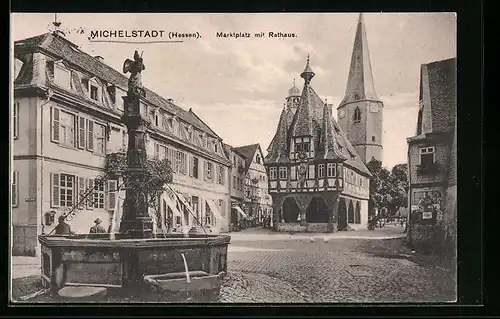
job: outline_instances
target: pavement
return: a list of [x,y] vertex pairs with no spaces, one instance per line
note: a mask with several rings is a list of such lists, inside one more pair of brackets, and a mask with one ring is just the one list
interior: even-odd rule
[[[254,302],[287,303],[320,302],[437,302],[456,301],[456,281],[454,264],[442,256],[423,255],[413,252],[404,245],[403,236],[403,228],[394,226],[370,231],[359,230],[334,234],[291,234],[273,233],[260,228],[231,233],[231,243],[228,249],[228,274],[223,282],[219,301],[225,303],[250,303]],[[40,261],[38,257],[12,257],[12,298],[18,301],[20,297],[42,289],[40,282]],[[50,296],[43,295],[29,300],[33,302],[50,302]]]

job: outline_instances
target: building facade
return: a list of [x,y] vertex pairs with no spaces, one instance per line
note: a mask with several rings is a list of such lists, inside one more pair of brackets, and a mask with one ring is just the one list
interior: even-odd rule
[[225,144],[224,149],[228,157],[232,162],[230,183],[231,187],[231,211],[229,223],[234,227],[239,219],[246,218],[248,217],[242,208],[244,205],[244,196],[245,174],[246,173],[245,166],[246,158],[242,155],[234,150],[232,146]]
[[259,144],[253,144],[233,148],[234,152],[240,154],[241,157],[245,159],[243,163],[244,183],[244,198],[243,209],[248,218],[255,220],[256,223],[262,223],[265,218],[272,215],[272,199],[268,192],[268,178],[264,163],[264,156]]
[[[102,225],[107,229],[112,218],[119,222],[123,195],[119,180],[101,179],[108,161],[125,150],[127,143],[127,131],[121,120],[124,105],[122,97],[126,95],[128,78],[105,64],[100,57],[94,57],[85,53],[59,33],[49,33],[15,42],[14,51],[16,65],[20,67],[15,71],[12,126],[13,144],[11,215],[13,255],[36,255],[39,250],[37,235],[50,233],[57,224],[58,217],[76,208],[67,218],[73,232],[87,234],[97,216],[103,221]],[[214,132],[191,110],[187,111],[147,89],[141,112],[149,117],[152,123],[146,138],[148,156],[169,158],[173,171],[172,193],[166,192],[152,211],[156,229],[162,227],[167,217],[172,218],[174,226],[190,227],[198,221],[227,232],[231,201],[229,184],[231,163],[224,152],[221,138]],[[179,198],[192,209],[183,209]]]
[[408,138],[408,167],[410,188],[409,193],[410,218],[409,222],[408,235],[411,242],[416,248],[427,249],[456,249],[456,223],[457,161],[456,145],[457,141],[456,116],[456,58],[451,58],[422,65],[420,77],[420,96],[416,135]]
[[299,96],[295,85],[290,89],[286,104],[281,114],[275,135],[268,149],[268,154],[265,159],[265,164],[269,178],[269,191],[272,197],[274,212],[274,226],[277,231],[293,231],[330,232],[366,226],[368,215],[369,181],[370,173],[340,127],[333,118],[331,105],[325,104],[311,86],[311,81],[314,75],[308,58],[305,70],[300,74],[304,81],[304,86]]
[[373,158],[382,162],[383,148],[382,144],[383,132],[383,104],[377,96],[375,89],[369,53],[366,32],[362,14],[360,14],[357,27],[347,84],[345,97],[337,108],[337,117],[339,125],[346,134],[350,142],[364,163],[368,163]]

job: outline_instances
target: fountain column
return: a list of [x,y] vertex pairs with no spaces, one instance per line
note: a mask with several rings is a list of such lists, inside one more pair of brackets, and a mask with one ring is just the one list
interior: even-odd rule
[[127,96],[123,97],[124,101],[125,111],[122,119],[128,129],[128,136],[127,161],[128,167],[125,174],[129,180],[126,186],[126,195],[123,206],[123,212],[120,224],[120,232],[134,238],[149,238],[153,236],[153,222],[148,212],[147,199],[143,193],[139,192],[141,183],[147,182],[144,165],[147,158],[146,153],[145,138],[146,130],[149,124],[149,120],[146,115],[142,116],[145,112],[141,112],[141,98],[145,98],[145,90],[143,89],[140,76],[144,66],[142,59],[136,51],[134,55],[134,61],[127,59],[124,64],[124,73],[131,72]]

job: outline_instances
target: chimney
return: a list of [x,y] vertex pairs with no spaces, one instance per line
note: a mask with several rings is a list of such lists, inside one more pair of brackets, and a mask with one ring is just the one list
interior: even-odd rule
[[96,59],[97,59],[97,60],[102,62],[104,59],[103,57],[98,55],[98,56],[93,57]]

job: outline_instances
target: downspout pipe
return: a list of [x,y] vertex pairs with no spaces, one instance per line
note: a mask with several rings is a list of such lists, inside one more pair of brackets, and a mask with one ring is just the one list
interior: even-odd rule
[[44,174],[43,176],[44,168],[44,155],[43,151],[44,141],[44,135],[43,131],[44,125],[43,118],[44,120],[44,106],[49,103],[54,92],[50,89],[45,90],[46,100],[40,106],[40,151],[41,166],[40,173],[40,202],[41,202],[40,206],[41,228],[42,234],[45,234],[45,227],[43,207],[44,181]]

